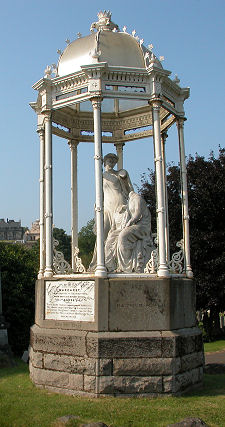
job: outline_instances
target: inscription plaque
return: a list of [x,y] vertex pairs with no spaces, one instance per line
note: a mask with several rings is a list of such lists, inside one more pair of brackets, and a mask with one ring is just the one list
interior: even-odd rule
[[74,281],[45,281],[45,319],[52,320],[92,321],[94,321],[94,307],[95,285],[95,281]]

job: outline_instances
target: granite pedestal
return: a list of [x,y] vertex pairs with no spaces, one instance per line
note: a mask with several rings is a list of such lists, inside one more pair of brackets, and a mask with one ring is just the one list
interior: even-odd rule
[[[195,287],[192,280],[184,278],[134,278],[130,279],[121,277],[101,279],[88,276],[81,279],[74,278],[59,280],[38,280],[36,284],[36,306],[35,325],[31,328],[30,375],[35,385],[57,392],[95,397],[107,395],[120,396],[147,396],[176,395],[202,382],[204,357],[201,332],[196,326],[195,303]],[[60,301],[71,306],[72,314],[67,314]],[[82,285],[88,291],[82,294]]]

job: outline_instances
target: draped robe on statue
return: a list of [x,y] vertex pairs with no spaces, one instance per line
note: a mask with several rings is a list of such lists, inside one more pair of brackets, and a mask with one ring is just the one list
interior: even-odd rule
[[131,273],[132,272],[144,272],[144,269],[150,257],[153,246],[151,230],[151,219],[150,212],[143,198],[138,194],[133,191],[131,191],[129,195],[129,200],[127,206],[122,206],[118,207],[114,215],[114,220],[105,244],[105,263],[108,271],[114,271],[115,269],[119,272]]

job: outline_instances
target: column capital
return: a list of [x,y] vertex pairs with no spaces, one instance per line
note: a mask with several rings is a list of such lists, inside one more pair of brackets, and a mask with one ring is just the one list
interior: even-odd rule
[[184,117],[177,117],[176,120],[176,122],[178,129],[181,128],[185,127],[184,126],[184,123],[187,119]]
[[40,135],[38,136],[44,136],[44,132],[45,132],[44,126],[38,126],[36,131],[38,131],[36,132]]
[[123,142],[119,142],[121,143],[114,143],[114,146],[119,149],[120,149],[124,148],[122,147],[125,146],[125,143]]
[[101,103],[103,99],[102,97],[93,97],[92,99],[91,97],[91,101],[92,103],[93,109],[95,109],[99,110],[101,107]]
[[168,134],[166,130],[164,131],[162,131],[161,135],[163,142],[165,142],[168,136]]
[[51,120],[52,116],[52,112],[53,111],[49,110],[47,111],[46,111],[43,113],[44,117],[44,123],[46,123],[46,122]]
[[162,105],[162,101],[159,99],[152,99],[154,100],[150,100],[149,103],[151,105],[152,109],[156,111],[160,110],[160,109]]
[[77,140],[70,139],[72,140],[68,140],[68,145],[69,145],[71,150],[72,150],[76,149],[79,144],[79,141]]

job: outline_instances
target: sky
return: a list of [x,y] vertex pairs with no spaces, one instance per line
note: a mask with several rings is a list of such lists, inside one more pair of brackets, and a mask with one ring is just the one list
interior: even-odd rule
[[[29,103],[37,100],[37,92],[32,89],[32,85],[43,77],[46,66],[58,62],[57,49],[65,50],[66,44],[65,39],[75,40],[79,31],[83,36],[88,35],[91,23],[97,21],[97,13],[101,10],[111,10],[112,20],[122,29],[125,24],[129,33],[134,29],[145,45],[153,44],[153,51],[156,56],[164,56],[163,67],[172,72],[171,79],[178,75],[181,87],[190,87],[190,98],[185,101],[185,113],[187,120],[184,127],[186,156],[198,154],[207,157],[212,149],[218,155],[218,145],[225,147],[223,126],[224,116],[225,56],[224,52],[225,32],[225,0],[143,0],[139,3],[128,0],[100,1],[86,0],[82,2],[74,0],[9,0],[1,3],[0,25],[1,65],[0,115],[1,123],[1,166],[0,171],[1,183],[0,197],[1,203],[0,218],[20,220],[22,225],[30,227],[32,222],[39,218],[39,138],[36,132],[37,124],[36,116]],[[70,234],[70,154],[67,141],[53,136],[53,198],[54,202],[53,221],[56,227],[62,228]],[[79,228],[85,225],[94,215],[94,197],[93,144],[82,143],[78,148],[78,170]],[[129,172],[133,184],[140,185],[141,175],[153,166],[152,138],[137,142],[129,142],[124,149],[124,166]],[[176,126],[169,130],[166,148],[167,162],[178,162],[178,143]],[[115,152],[115,146],[106,146],[104,153]]]

